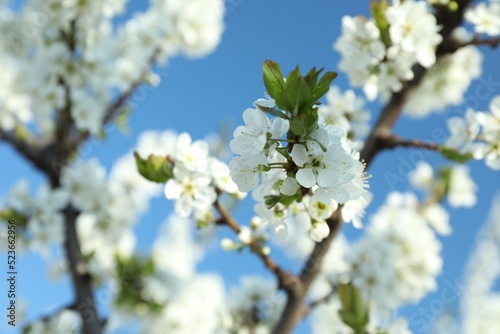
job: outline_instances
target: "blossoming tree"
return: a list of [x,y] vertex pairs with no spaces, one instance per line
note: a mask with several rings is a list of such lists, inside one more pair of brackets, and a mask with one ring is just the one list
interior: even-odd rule
[[[304,72],[298,67],[285,71],[275,61],[263,60],[263,86],[268,94],[243,111],[242,121],[227,144],[234,155],[228,162],[217,148],[223,147],[219,139],[195,140],[187,133],[149,131],[141,135],[135,148],[116,161],[108,173],[98,160],[82,158],[77,152],[89,141],[104,137],[109,126],[127,119],[131,111],[127,102],[141,85],[157,86],[160,78],[153,70],[178,55],[202,57],[217,48],[223,29],[224,2],[220,0],[152,0],[147,9],[121,21],[117,16],[125,11],[127,1],[30,0],[15,11],[0,0],[0,137],[45,177],[46,182],[34,196],[26,182],[19,182],[7,195],[0,210],[0,225],[5,251],[50,253],[54,247],[64,248],[64,266],[55,268],[57,275],[69,274],[74,290],[74,301],[47,316],[21,324],[24,333],[119,333],[132,326],[132,332],[157,333],[291,333],[310,313],[313,333],[409,333],[408,320],[390,315],[394,310],[419,301],[434,290],[443,264],[440,238],[453,232],[443,200],[453,207],[472,207],[476,202],[477,187],[465,163],[472,159],[483,160],[490,169],[500,170],[500,95],[491,99],[490,110],[468,109],[463,116],[448,119],[449,137],[441,143],[394,135],[393,127],[402,113],[421,118],[460,102],[473,79],[480,78],[483,58],[480,47],[496,47],[500,40],[500,2],[496,0],[473,3],[469,0],[380,0],[369,3],[371,17],[343,16],[341,36],[333,44],[341,59],[337,70],[370,101],[377,99],[384,105],[380,113],[367,111],[364,98],[350,89],[344,91],[334,85],[337,73],[314,68]],[[499,333],[499,297],[492,292],[493,283],[500,274],[500,205],[498,201],[470,259],[458,322],[461,333]],[[417,192],[391,192],[371,216],[364,215],[373,198],[368,182],[380,175],[368,175],[377,153],[398,147],[436,151],[451,162],[439,170],[421,161],[409,175],[409,182]],[[258,276],[242,277],[239,285],[226,292],[222,277],[195,271],[209,240],[216,238],[221,229],[229,229],[233,236],[220,239],[220,247],[227,252],[249,250],[240,257],[255,256],[273,276],[272,280]],[[134,228],[149,202],[163,189],[166,200],[174,201],[174,212],[159,233],[149,255],[139,255],[134,248]],[[254,202],[254,215],[239,223],[230,210],[243,200]],[[96,289],[112,286],[112,307],[103,313],[96,305]],[[288,269],[273,256],[280,251],[303,262],[301,268]],[[363,234],[351,244],[340,232],[346,222]],[[450,333],[445,319],[437,320],[436,332]]]

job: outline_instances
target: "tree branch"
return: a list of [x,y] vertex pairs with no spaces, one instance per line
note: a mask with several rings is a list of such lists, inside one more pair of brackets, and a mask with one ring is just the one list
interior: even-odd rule
[[[333,240],[342,227],[341,207],[327,220],[330,231],[330,235],[315,246],[314,250],[306,262],[300,276],[300,283],[294,289],[288,292],[288,299],[280,319],[273,331],[274,334],[284,334],[291,333],[302,317],[305,300],[310,287],[319,274],[322,262]],[[401,114],[404,105],[409,96],[418,85],[422,79],[426,69],[418,65],[413,68],[414,77],[411,81],[403,83],[403,88],[398,92],[393,94],[378,118],[367,139],[364,147],[360,154],[360,159],[365,161],[367,169],[370,166],[375,156],[384,148],[380,141],[384,138],[390,136],[393,126]],[[451,33],[463,22],[463,13],[472,0],[456,0],[459,7],[455,13],[438,7],[436,15],[437,21],[443,27],[440,32],[443,37],[443,41],[438,47],[436,52],[437,58],[456,50],[456,44],[451,37]]]
[[431,142],[427,142],[421,141],[417,139],[402,139],[395,135],[391,135],[386,137],[380,138],[380,144],[386,149],[392,149],[398,147],[407,147],[420,148],[435,151],[439,151],[440,145]]
[[79,212],[70,206],[63,211],[65,217],[66,229],[64,246],[68,260],[69,268],[76,296],[76,300],[73,308],[78,311],[82,317],[83,329],[83,333],[88,334],[97,334],[102,333],[102,325],[98,315],[93,295],[92,278],[86,269],[86,265],[81,250],[77,234],[76,223]]
[[478,36],[475,36],[472,40],[466,43],[462,44],[462,46],[475,45],[479,46],[480,45],[484,45],[489,46],[492,48],[496,48],[500,43],[500,36],[496,37],[482,39]]
[[308,304],[308,306],[303,309],[303,313],[302,318],[304,318],[308,316],[314,309],[316,307],[322,304],[328,303],[332,297],[336,295],[337,293],[337,289],[336,287],[332,285],[332,290],[327,294],[321,298],[313,301]]
[[[133,95],[136,91],[144,82],[144,78],[149,72],[155,60],[159,50],[155,50],[149,59],[138,80],[131,84],[128,90],[122,94],[112,103],[107,107],[103,119],[103,127],[107,124],[114,118],[116,114],[127,102]],[[92,135],[87,131],[81,133],[77,136],[69,143],[68,148],[69,153],[74,150],[83,142],[88,139]]]
[[[265,267],[275,275],[278,281],[278,287],[283,290],[288,291],[292,290],[298,282],[298,277],[289,272],[284,270],[268,255],[264,254],[260,251],[258,246],[253,241],[249,246],[252,251],[257,254],[263,263]],[[225,207],[221,204],[219,200],[215,201],[214,206],[221,216],[221,219],[217,222],[220,224],[224,224],[228,226],[237,234],[241,231],[240,225],[236,222],[232,216]]]
[[36,140],[30,137],[25,138],[21,138],[14,133],[5,131],[0,128],[0,139],[11,145],[15,150],[38,170],[46,174],[53,168],[51,162],[55,157],[51,148],[51,144],[43,140]]

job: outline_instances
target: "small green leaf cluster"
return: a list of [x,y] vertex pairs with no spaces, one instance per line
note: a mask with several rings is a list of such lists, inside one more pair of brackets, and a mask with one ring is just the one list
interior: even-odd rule
[[116,277],[118,281],[119,290],[115,300],[115,305],[119,307],[135,313],[139,310],[145,310],[149,312],[156,313],[163,309],[165,305],[161,305],[151,300],[146,300],[141,292],[144,286],[144,279],[153,276],[155,271],[153,261],[151,258],[147,259],[146,259],[136,255],[126,258],[116,257]]
[[328,92],[331,82],[337,77],[337,73],[333,72],[326,72],[321,78],[320,75],[323,69],[318,70],[314,67],[304,76],[301,75],[299,65],[284,78],[279,65],[272,61],[266,60],[263,65],[263,71],[264,83],[268,93],[275,101],[277,106],[281,111],[274,108],[258,107],[262,110],[270,115],[286,119],[290,121],[290,128],[289,137],[297,136],[300,137],[305,137],[317,128],[318,115],[316,106],[319,104],[318,100]]

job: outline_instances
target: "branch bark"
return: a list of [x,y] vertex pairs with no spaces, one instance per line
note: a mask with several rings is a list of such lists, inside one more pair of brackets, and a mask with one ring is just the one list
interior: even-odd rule
[[[319,274],[322,262],[332,242],[342,226],[341,207],[327,220],[330,230],[330,235],[321,242],[316,244],[312,253],[306,262],[300,275],[300,284],[296,284],[295,288],[288,292],[288,299],[280,319],[273,331],[274,334],[284,334],[291,333],[297,324],[302,320],[305,301],[310,287]],[[367,169],[377,154],[384,149],[383,139],[391,136],[391,131],[401,114],[404,104],[412,92],[418,86],[426,71],[426,69],[418,65],[413,68],[414,77],[411,81],[405,82],[401,91],[393,94],[379,116],[367,139],[364,147],[360,154],[360,158],[365,161]],[[444,40],[438,47],[436,52],[437,58],[447,53],[454,52],[457,48],[456,42],[451,38],[451,34],[463,21],[463,15],[466,7],[470,5],[471,0],[457,0],[459,7],[455,13],[443,8],[438,8],[436,13],[437,23],[442,25],[441,34]]]
[[398,147],[407,147],[420,148],[433,151],[438,151],[441,145],[434,143],[421,141],[417,139],[404,139],[394,135],[392,135],[385,138],[380,138],[381,145],[386,149],[392,149]]
[[[298,277],[289,272],[284,270],[268,255],[264,254],[258,250],[256,246],[251,243],[249,246],[252,251],[260,258],[266,268],[273,273],[276,277],[278,281],[278,287],[286,291],[291,291],[298,282]],[[221,216],[219,222],[229,226],[237,235],[241,230],[240,226],[224,206],[220,203],[219,199],[215,201],[214,206]]]

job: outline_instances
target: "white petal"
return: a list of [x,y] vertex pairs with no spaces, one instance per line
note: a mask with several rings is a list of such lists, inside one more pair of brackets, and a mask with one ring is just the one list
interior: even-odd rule
[[341,187],[329,187],[328,190],[328,192],[331,198],[340,203],[344,203],[350,199],[349,192]]
[[306,188],[310,188],[314,185],[316,184],[316,179],[314,174],[311,168],[308,168],[304,169],[300,169],[296,174],[296,179],[299,184]]
[[322,187],[318,188],[314,191],[314,195],[316,199],[317,200],[322,203],[326,205],[330,205],[331,204],[331,200],[330,196],[325,188],[320,188]]
[[308,156],[306,148],[301,144],[295,144],[292,149],[292,153],[291,151],[293,161],[300,167],[304,165],[305,163],[309,162],[309,156]]
[[317,182],[318,186],[323,187],[328,187],[333,185],[337,182],[338,176],[337,178],[337,173],[330,169],[319,169],[317,178]]
[[294,195],[297,191],[299,187],[299,186],[295,178],[291,177],[287,177],[283,182],[282,186],[280,190],[281,193],[287,195]]
[[167,182],[164,189],[164,193],[167,199],[178,199],[182,191],[182,187],[175,179],[171,179],[167,181]]

